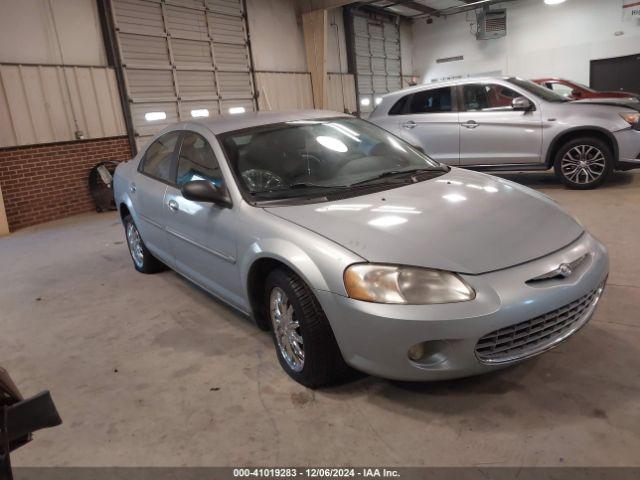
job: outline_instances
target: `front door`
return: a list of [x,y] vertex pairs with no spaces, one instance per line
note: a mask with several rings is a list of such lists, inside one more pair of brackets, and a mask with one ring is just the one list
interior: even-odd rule
[[165,134],[157,139],[149,146],[140,162],[138,170],[130,187],[130,196],[133,205],[134,221],[147,248],[156,256],[168,265],[172,265],[172,258],[164,226],[166,214],[164,199],[168,184],[172,182],[172,161],[177,148],[181,131],[176,131]]
[[539,164],[544,163],[541,155],[542,139],[542,124],[539,107],[528,111],[514,110],[511,105],[514,98],[522,96],[521,94],[503,85],[487,83],[461,85],[463,110],[459,114],[460,130],[460,166],[484,165]]
[[459,165],[459,119],[453,95],[453,88],[447,87],[434,89],[426,90],[412,94],[406,99],[401,112],[397,114],[397,134],[413,145],[420,146],[434,160],[450,165]]
[[[244,306],[239,274],[236,261],[236,216],[232,208],[223,208],[211,203],[192,201],[183,197],[180,190],[181,186],[192,180],[207,180],[222,187],[225,183],[216,155],[205,137],[206,131],[198,132],[187,130],[184,134],[178,156],[175,186],[168,186],[165,198],[165,203],[168,210],[166,229],[175,260],[177,270],[198,284],[227,301],[240,307]],[[201,127],[193,126],[195,130]]]

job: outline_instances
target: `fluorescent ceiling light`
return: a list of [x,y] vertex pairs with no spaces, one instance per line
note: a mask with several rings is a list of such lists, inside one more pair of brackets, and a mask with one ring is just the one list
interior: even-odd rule
[[375,100],[375,104],[378,105],[382,102],[382,97],[377,97]]
[[158,111],[154,112],[149,112],[145,113],[145,120],[150,122],[153,121],[165,120],[167,117],[165,112],[163,111]]
[[195,118],[205,117],[209,117],[209,110],[207,109],[195,109],[190,112],[192,117]]
[[371,103],[369,98],[362,98],[360,102],[362,106],[369,106],[370,104]]
[[241,114],[246,112],[246,109],[243,107],[232,107],[227,111],[231,114]]
[[565,0],[544,0],[544,3],[548,5],[554,5],[559,4],[565,2]]

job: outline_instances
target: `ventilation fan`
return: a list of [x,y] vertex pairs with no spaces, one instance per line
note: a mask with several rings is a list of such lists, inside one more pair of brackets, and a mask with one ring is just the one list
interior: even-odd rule
[[506,9],[496,9],[492,10],[485,8],[477,14],[477,25],[476,40],[483,40],[496,39],[506,36],[507,32],[506,17]]

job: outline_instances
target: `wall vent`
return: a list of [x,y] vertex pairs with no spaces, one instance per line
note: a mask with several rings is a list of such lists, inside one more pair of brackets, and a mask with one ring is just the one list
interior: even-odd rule
[[503,37],[507,35],[506,9],[500,9],[490,10],[486,8],[477,13],[477,25],[476,40],[482,40],[495,39]]
[[436,63],[440,64],[443,63],[453,62],[457,61],[461,61],[465,58],[464,57],[460,55],[461,56],[456,56],[450,57],[440,58],[436,60]]

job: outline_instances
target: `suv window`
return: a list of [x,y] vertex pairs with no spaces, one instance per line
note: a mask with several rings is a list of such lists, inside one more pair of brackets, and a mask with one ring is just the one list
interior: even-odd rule
[[183,138],[179,156],[178,158],[177,185],[181,186],[186,183],[193,180],[208,180],[218,186],[222,183],[223,177],[219,164],[211,147],[204,137],[194,132],[186,132]]
[[410,101],[407,113],[413,114],[430,113],[450,112],[453,110],[452,93],[452,89],[449,87],[435,89],[422,91],[413,94]]
[[171,161],[179,137],[181,133],[179,130],[165,134],[157,139],[150,145],[145,153],[140,171],[145,174],[163,181],[169,182],[171,179]]
[[503,110],[511,109],[512,100],[517,97],[521,96],[519,93],[501,85],[493,84],[471,84],[463,86],[463,92],[464,106],[466,111],[480,111]]

